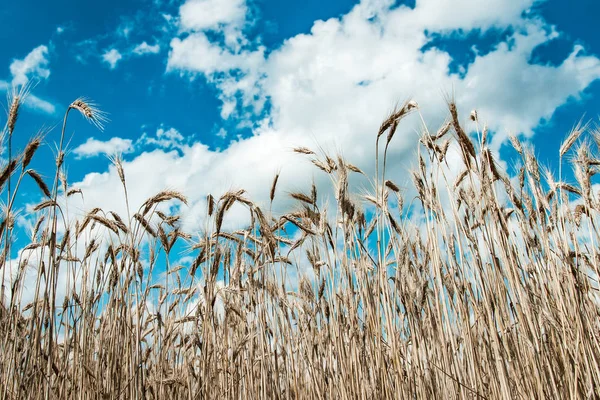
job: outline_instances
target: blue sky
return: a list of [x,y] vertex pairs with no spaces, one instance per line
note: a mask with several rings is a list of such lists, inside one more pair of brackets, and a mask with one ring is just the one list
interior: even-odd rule
[[[431,130],[435,130],[445,119],[444,96],[453,92],[466,125],[470,109],[477,109],[482,123],[487,123],[494,134],[490,146],[510,166],[510,153],[505,145],[510,132],[533,144],[540,159],[556,170],[559,143],[582,116],[597,123],[600,106],[600,39],[593,29],[600,7],[593,1],[508,1],[428,0],[396,3],[391,0],[274,1],[268,0],[132,0],[95,2],[25,0],[5,3],[0,9],[0,88],[27,82],[34,84],[28,107],[21,114],[15,139],[17,149],[41,127],[56,127],[70,102],[82,95],[94,100],[111,118],[102,133],[76,116],[69,123],[68,181],[84,190],[86,200],[73,205],[73,210],[83,211],[98,206],[122,212],[124,205],[117,176],[104,154],[122,151],[134,205],[165,187],[182,190],[190,199],[189,223],[200,221],[207,192],[217,195],[232,187],[245,187],[257,201],[266,201],[272,176],[281,170],[281,189],[304,189],[315,174],[308,164],[290,153],[293,146],[304,145],[340,151],[363,170],[372,171],[374,136],[380,122],[400,100],[416,99]],[[408,119],[391,148],[391,176],[407,186],[406,171],[414,160],[419,119]],[[52,153],[45,149],[33,164],[44,176],[53,177]],[[36,202],[33,185],[23,191],[23,202]],[[55,128],[45,138],[50,144],[58,140],[59,130]]]

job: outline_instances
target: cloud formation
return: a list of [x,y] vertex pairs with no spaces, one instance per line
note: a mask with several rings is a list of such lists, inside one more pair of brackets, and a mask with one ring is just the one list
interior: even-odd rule
[[[48,47],[43,44],[35,48],[22,59],[13,59],[9,67],[12,78],[11,82],[4,80],[0,80],[0,91],[5,92],[12,90],[19,91],[21,87],[29,85],[33,82],[34,85],[41,80],[48,79],[50,75],[49,62],[48,56],[49,52]],[[46,114],[54,114],[56,110],[56,106],[50,102],[34,95],[30,93],[26,90],[27,95],[24,100],[24,106],[32,110]]]
[[103,61],[107,63],[109,65],[110,69],[115,69],[117,65],[117,64],[123,57],[121,53],[117,50],[117,49],[113,48],[109,50],[108,50],[104,53],[102,57]]
[[247,12],[247,6],[245,0],[189,0],[184,2],[180,9],[180,25],[182,29],[190,31],[221,30],[225,30],[233,28],[240,28],[243,24],[246,18]]
[[143,41],[143,42],[137,45],[132,51],[132,53],[136,55],[155,54],[159,53],[160,49],[160,45],[157,43],[153,45],[149,45],[146,41]]
[[[245,0],[188,0],[180,7],[178,30],[185,35],[171,39],[167,68],[167,72],[178,72],[183,75],[201,74],[219,89],[219,98],[222,102],[221,114],[222,118],[249,116],[248,112],[255,113],[261,110],[266,100],[260,86],[265,62],[265,47],[248,39],[244,32],[245,28],[252,26],[248,13],[248,7]],[[211,14],[208,11],[219,9]]]
[[108,155],[132,152],[134,148],[132,140],[115,137],[107,141],[101,141],[91,137],[84,143],[73,150],[74,154],[79,158],[85,158],[94,157],[103,154]]
[[15,59],[10,65],[10,70],[12,77],[12,85],[24,85],[28,83],[30,79],[34,78],[41,79],[47,79],[50,75],[48,55],[48,47],[44,45],[40,45],[32,50],[27,56],[22,59]]
[[106,141],[98,140],[93,137],[87,139],[87,141],[74,149],[73,152],[79,159],[95,157],[101,155],[115,155],[132,153],[136,151],[148,150],[150,148],[153,150],[157,149],[174,150],[172,149],[186,150],[189,148],[188,144],[189,140],[184,137],[176,128],[166,128],[162,126],[156,130],[155,134],[151,135],[144,133],[135,141],[118,137],[114,137]]

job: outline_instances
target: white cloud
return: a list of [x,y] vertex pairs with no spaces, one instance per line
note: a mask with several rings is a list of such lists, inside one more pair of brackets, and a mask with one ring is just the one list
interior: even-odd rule
[[61,26],[57,26],[56,31],[56,33],[60,35],[61,34],[65,31],[65,28]]
[[29,94],[25,100],[24,105],[29,108],[43,113],[53,115],[56,111],[56,106],[50,102],[31,94]]
[[74,153],[80,158],[85,158],[94,157],[102,154],[113,155],[111,154],[127,153],[133,151],[134,148],[132,140],[114,137],[107,141],[100,141],[93,138],[90,138],[84,143],[73,150]]
[[210,41],[204,33],[194,33],[184,39],[174,38],[171,42],[171,49],[167,66],[167,71],[177,71],[203,74],[209,82],[216,84],[220,91],[219,97],[223,104],[221,115],[225,120],[232,115],[239,104],[238,94],[241,94],[241,107],[247,107],[252,106],[258,112],[265,100],[260,88],[262,71],[265,61],[265,48],[260,46],[253,50],[243,49],[235,50]]
[[[224,151],[214,151],[200,143],[179,146],[179,151],[171,151],[169,146],[139,155],[126,163],[125,170],[136,197],[132,206],[165,187],[183,190],[190,198],[189,222],[199,221],[204,212],[204,197],[208,192],[217,195],[233,187],[242,187],[248,190],[250,197],[266,205],[271,180],[278,169],[282,169],[278,192],[307,187],[313,176],[319,181],[325,181],[302,157],[292,155],[291,149],[298,145],[342,151],[343,155],[368,173],[373,173],[375,135],[381,121],[398,101],[410,98],[417,100],[430,129],[436,130],[448,114],[442,93],[453,91],[466,127],[475,128],[468,121],[468,111],[478,108],[480,121],[496,131],[494,146],[497,150],[508,129],[530,135],[541,119],[551,117],[556,108],[580,94],[591,82],[600,77],[600,59],[583,55],[578,46],[560,66],[529,64],[533,48],[556,36],[541,19],[524,16],[532,2],[495,1],[496,7],[482,7],[477,2],[434,0],[420,1],[414,11],[406,7],[389,8],[391,1],[365,0],[345,16],[315,23],[309,33],[290,38],[267,56],[255,41],[236,49],[224,42],[212,41],[200,30],[222,25],[191,19],[181,23],[180,29],[192,31],[172,40],[168,63],[168,71],[203,76],[217,87],[224,105],[222,114],[226,119],[239,106],[261,110],[265,98],[270,99],[270,112],[254,131],[251,137],[234,141]],[[486,31],[492,27],[504,28],[511,25],[515,33],[487,54],[477,56],[463,76],[449,74],[451,55],[438,49],[421,50],[428,40],[425,31],[447,33],[453,29]],[[406,170],[413,161],[420,121],[416,115],[402,122],[389,150],[389,177],[401,184],[406,184]],[[115,170],[102,174],[89,174],[79,185],[86,194],[86,207],[100,206],[119,207],[119,199],[106,199],[103,193],[117,191],[120,184]],[[245,218],[245,211],[232,210],[237,218]],[[224,24],[240,19],[220,17]],[[470,4],[475,8],[473,12],[466,8]],[[236,104],[241,93],[242,103]]]
[[158,128],[154,137],[151,137],[144,133],[141,138],[137,142],[137,144],[156,147],[166,149],[182,149],[187,147],[186,140],[180,132],[174,128],[170,128],[166,130],[162,127]]
[[188,145],[189,139],[186,139],[177,129],[160,127],[156,131],[155,135],[151,136],[145,133],[135,141],[118,137],[114,137],[109,140],[105,141],[98,140],[92,137],[87,139],[84,143],[80,145],[73,150],[74,154],[79,158],[86,158],[95,157],[101,155],[123,154],[132,153],[141,149],[151,147],[154,149],[158,148],[167,150],[180,149],[189,149]]
[[206,75],[210,75],[221,72],[228,72],[232,70],[240,70],[247,73],[260,67],[264,59],[264,48],[260,48],[256,51],[246,51],[234,52],[215,43],[210,41],[204,33],[197,33],[189,36],[184,39],[176,38],[171,41],[171,51],[168,63],[168,70],[172,70],[176,69],[200,72]]
[[521,15],[526,12],[536,3],[540,3],[545,0],[489,0],[485,1],[459,0],[448,1],[444,0],[418,0],[415,10],[404,9],[404,16],[400,13],[396,15],[406,25],[413,25],[416,29],[424,28],[436,31],[444,31],[460,29],[468,30],[479,29],[488,29],[492,27],[503,27],[511,25],[518,25],[522,23]]
[[[180,7],[179,30],[188,34],[182,39],[177,37],[172,40],[168,66],[168,70],[176,69],[200,72],[208,76],[217,73],[240,70],[244,73],[256,70],[264,61],[264,48],[257,46],[252,46],[255,50],[250,50],[247,45],[252,45],[242,32],[246,22],[248,10],[245,0],[188,0]],[[213,31],[209,39],[206,31]]]
[[138,55],[153,54],[157,54],[160,50],[160,46],[157,42],[155,45],[150,45],[145,41],[136,46],[132,51],[134,54]]
[[23,85],[28,83],[31,78],[38,78],[47,79],[51,73],[48,67],[49,62],[48,58],[48,47],[44,45],[40,45],[34,49],[23,59],[14,59],[10,66],[10,71],[13,78],[12,83],[15,85]]
[[184,139],[181,133],[175,129],[173,128],[167,129],[169,130],[164,130],[163,128],[159,128],[156,134],[159,139],[167,140],[176,142],[180,142]]
[[115,69],[117,64],[123,57],[119,51],[113,48],[105,52],[102,57],[104,62],[108,63],[110,67],[110,69]]
[[244,33],[244,29],[252,25],[248,15],[248,8],[245,0],[187,0],[180,8],[179,29],[186,36],[173,38],[170,44],[171,49],[166,71],[177,71],[195,74],[199,73],[204,75],[208,81],[216,85],[220,92],[219,97],[223,104],[221,115],[225,120],[233,115],[238,107],[250,108],[257,113],[265,100],[260,89],[260,79],[265,61],[265,47],[249,40]]
[[244,23],[247,12],[247,8],[245,0],[188,0],[180,7],[180,21],[182,29],[192,31],[217,30],[227,26],[232,26],[239,27]]

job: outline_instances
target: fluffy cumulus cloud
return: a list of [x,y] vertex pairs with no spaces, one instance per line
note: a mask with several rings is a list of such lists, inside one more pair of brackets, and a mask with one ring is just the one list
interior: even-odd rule
[[[394,15],[405,25],[419,30],[424,28],[436,32],[446,32],[459,29],[468,30],[480,29],[486,30],[492,27],[498,27],[502,28],[511,25],[521,25],[521,16],[529,11],[535,3],[540,3],[544,0],[523,0],[519,1],[511,0],[489,0],[484,2],[469,0],[455,0],[451,2],[443,0],[418,0],[415,9]],[[372,0],[370,5],[384,9],[393,4],[394,0]]]
[[28,83],[31,78],[46,79],[50,76],[50,71],[48,67],[49,63],[48,56],[48,47],[44,45],[40,45],[34,49],[23,59],[15,59],[10,65],[10,71],[13,78],[11,83],[14,85],[23,85]]
[[126,153],[130,152],[134,150],[133,142],[129,139],[124,139],[116,137],[106,141],[101,141],[93,138],[90,138],[84,143],[73,150],[74,154],[79,158],[85,158],[94,157],[102,154],[107,155]]
[[227,27],[238,27],[244,23],[247,12],[247,8],[245,0],[188,0],[181,6],[180,15],[181,18],[180,23],[182,29],[199,31],[206,30],[218,30]]
[[177,149],[185,151],[189,148],[188,144],[189,140],[184,137],[177,129],[160,127],[156,130],[155,134],[151,135],[144,133],[135,141],[118,137],[114,137],[105,141],[98,140],[92,137],[87,139],[87,141],[75,148],[73,152],[79,159],[95,157],[101,155],[114,155],[125,154],[146,149],[161,149],[170,150]]
[[49,62],[49,48],[43,44],[34,49],[22,59],[14,59],[9,66],[12,80],[0,80],[0,91],[5,92],[12,91],[26,93],[24,100],[24,106],[34,111],[50,115],[54,114],[56,110],[56,106],[50,102],[34,95],[30,93],[28,89],[31,82],[37,82],[41,80],[48,79],[50,75]]
[[209,82],[214,83],[219,89],[219,97],[223,104],[221,111],[221,116],[226,119],[233,115],[235,110],[240,106],[244,109],[248,108],[254,112],[259,111],[264,103],[264,94],[261,88],[262,69],[264,65],[264,47],[259,47],[254,50],[242,49],[237,51],[210,41],[204,33],[196,33],[183,39],[176,38],[171,41],[171,50],[168,65],[168,71],[178,71],[182,73],[203,74]]
[[[200,143],[180,143],[179,147],[159,146],[125,162],[125,172],[138,202],[166,187],[184,191],[191,198],[187,221],[196,222],[204,212],[204,197],[208,192],[218,195],[227,189],[241,187],[247,189],[251,197],[266,204],[271,178],[281,169],[280,190],[305,188],[312,178],[323,179],[304,159],[292,155],[292,147],[300,145],[338,151],[369,173],[373,171],[375,134],[381,122],[398,102],[411,98],[416,101],[429,129],[436,130],[447,116],[444,93],[455,98],[466,126],[472,130],[476,127],[467,121],[470,109],[478,109],[480,123],[487,123],[494,132],[492,146],[496,152],[511,131],[529,138],[541,120],[551,117],[556,108],[581,94],[590,83],[600,77],[600,60],[576,46],[560,65],[537,65],[530,62],[533,50],[557,36],[553,29],[528,10],[535,1],[471,1],[419,0],[414,9],[394,6],[387,0],[364,0],[344,16],[314,23],[310,32],[289,38],[277,49],[267,54],[258,41],[245,36],[245,26],[251,23],[244,0],[218,1],[223,8],[216,14],[205,14],[218,2],[209,0],[187,0],[180,9],[179,35],[171,40],[167,71],[193,78],[200,76],[215,85],[223,102],[223,118],[245,117],[254,112],[255,127],[251,137],[231,142],[225,150],[215,151]],[[434,47],[423,50],[433,32],[444,36],[457,30],[485,32],[493,28],[512,32],[487,54],[477,56],[461,75],[450,73],[452,55]],[[422,119],[415,114],[403,122],[389,149],[389,176],[406,185],[406,172],[413,160]],[[87,208],[99,205],[122,210],[123,203],[114,196],[107,200],[103,193],[118,191],[119,180],[114,170],[101,174],[89,174],[79,185],[86,194]],[[152,140],[178,140],[165,129]],[[269,101],[268,113],[264,113],[265,98]]]
[[227,72],[237,70],[247,73],[252,72],[261,67],[264,60],[262,51],[246,51],[234,52],[229,49],[209,40],[206,34],[202,33],[196,33],[183,39],[175,38],[171,43],[171,53],[169,59],[168,69],[196,72],[209,76],[219,73]]
[[117,65],[117,64],[123,57],[122,55],[118,50],[113,48],[114,49],[107,50],[102,56],[103,61],[107,63],[109,65],[110,69],[115,69]]
[[[240,107],[245,111],[258,112],[266,100],[260,86],[265,62],[265,48],[249,40],[244,33],[244,28],[250,25],[246,0],[188,0],[180,8],[179,29],[185,36],[173,38],[171,42],[167,70],[190,76],[201,74],[210,82],[219,88],[219,97],[223,104],[220,115],[226,120]],[[238,117],[247,114],[237,113]]]

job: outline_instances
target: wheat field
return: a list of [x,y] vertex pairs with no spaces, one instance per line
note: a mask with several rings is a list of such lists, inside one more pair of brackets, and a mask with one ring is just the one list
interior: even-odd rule
[[[162,191],[125,215],[97,208],[76,219],[66,212],[69,197],[82,195],[66,180],[64,131],[76,112],[101,127],[105,117],[89,100],[77,99],[65,114],[57,155],[54,180],[48,183],[29,165],[44,140],[34,136],[20,153],[11,148],[23,94],[17,92],[11,99],[3,144],[9,150],[0,174],[1,195],[8,199],[1,220],[3,280],[0,313],[0,399],[487,399],[600,398],[598,281],[600,264],[599,197],[592,182],[600,164],[600,132],[578,124],[555,154],[561,165],[558,177],[539,164],[532,149],[511,137],[518,172],[512,176],[499,165],[489,147],[485,126],[471,134],[463,127],[455,104],[449,100],[448,119],[436,133],[424,128],[415,147],[417,159],[409,188],[386,178],[387,149],[403,117],[420,111],[416,102],[406,102],[386,119],[372,137],[376,176],[368,177],[372,190],[359,190],[349,184],[349,176],[364,173],[342,157],[297,147],[294,155],[314,164],[317,173],[330,177],[332,198],[326,202],[315,184],[303,192],[281,193],[277,188],[278,175],[266,189],[272,203],[280,196],[291,196],[295,205],[277,216],[269,207],[260,207],[241,190],[207,198],[205,223],[193,232],[183,232],[179,214],[162,212],[161,203],[186,204],[185,193]],[[15,226],[15,200],[22,181],[33,178],[43,199],[34,208],[37,221],[26,245],[15,248],[20,232]],[[252,223],[243,229],[226,231],[222,222],[233,206],[244,206]],[[185,247],[194,260],[188,265],[172,265],[170,254]],[[453,173],[446,164],[451,151],[461,156],[461,172]],[[121,158],[112,158],[127,197],[127,179]],[[573,183],[568,183],[562,171],[572,171]],[[469,116],[479,128],[476,111]]]

